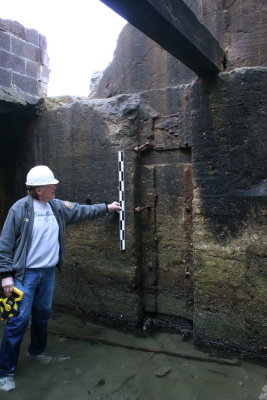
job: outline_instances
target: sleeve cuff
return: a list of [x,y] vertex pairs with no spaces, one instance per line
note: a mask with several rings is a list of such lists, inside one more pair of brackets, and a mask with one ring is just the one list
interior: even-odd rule
[[1,278],[2,279],[10,277],[11,277],[14,275],[9,271],[5,272],[3,272],[0,274]]

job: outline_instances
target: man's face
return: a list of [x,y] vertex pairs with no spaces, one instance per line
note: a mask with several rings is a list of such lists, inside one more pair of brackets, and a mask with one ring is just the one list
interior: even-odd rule
[[52,185],[45,185],[38,188],[37,189],[38,197],[40,201],[47,202],[54,198],[55,198],[56,189],[56,185],[54,184],[50,184]]

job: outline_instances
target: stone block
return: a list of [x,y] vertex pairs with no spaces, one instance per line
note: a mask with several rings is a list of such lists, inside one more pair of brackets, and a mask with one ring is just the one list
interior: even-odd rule
[[158,294],[157,299],[157,313],[164,315],[169,315],[177,317],[184,318],[191,320],[193,313],[187,305],[185,301],[185,297],[183,291],[180,295],[178,291],[169,292],[167,291],[163,291]]
[[218,343],[224,344],[228,346],[234,344],[238,346],[243,345],[241,346],[247,345],[247,337],[249,333],[246,328],[246,324],[244,320],[237,315],[233,314],[229,314],[226,312],[221,312],[221,313],[216,310],[211,310],[209,307],[205,310],[199,310],[196,308],[194,315],[194,321],[195,339],[203,343],[213,343],[215,336]]
[[41,34],[39,34],[39,47],[44,50],[47,50],[47,41],[45,36]]
[[22,57],[28,60],[30,60],[39,63],[40,61],[40,48],[33,45],[15,37],[11,37],[11,49],[12,53],[19,57]]
[[[210,123],[216,130],[217,134],[211,133],[206,135],[206,151],[202,145],[201,135],[198,135],[198,142],[201,146],[195,146],[197,157],[194,170],[196,179],[202,181],[198,186],[205,189],[202,193],[202,211],[203,205],[208,215],[213,214],[213,224],[223,229],[228,228],[233,232],[242,229],[243,223],[247,218],[249,210],[255,206],[255,198],[259,198],[258,185],[262,184],[267,172],[264,157],[266,146],[264,139],[266,135],[263,109],[267,102],[265,88],[267,75],[265,69],[241,69],[222,77],[224,82],[223,87],[219,84],[213,92],[211,110],[205,107],[207,112],[211,117]],[[250,111],[244,120],[244,108]],[[217,128],[219,124],[223,127],[220,134]],[[224,217],[224,228],[223,228],[221,222]],[[219,121],[223,117],[225,122]],[[253,201],[253,193],[256,196]],[[202,115],[204,109],[199,113]],[[223,90],[224,95],[220,96]],[[241,164],[245,168],[240,168]],[[229,216],[226,222],[227,215]]]
[[40,65],[38,63],[27,60],[25,60],[26,64],[26,75],[31,78],[36,79],[36,80],[39,79],[40,69]]
[[155,177],[155,184],[157,188],[157,192],[162,195],[164,199],[168,197],[177,199],[177,197],[181,197],[183,195],[184,185],[184,168],[185,168],[183,164],[171,165],[166,164],[161,166],[156,166]]
[[[164,205],[158,205],[157,210],[157,238],[159,241],[159,245],[166,246],[170,246],[170,250],[173,245],[175,246],[178,242],[180,246],[183,244],[184,236],[184,226],[182,214],[182,209],[181,204],[179,205],[177,204],[173,206],[171,211],[168,216],[168,209],[170,208],[170,204],[166,202]],[[174,218],[176,218],[176,223],[174,223]]]
[[267,330],[266,321],[266,313],[263,304],[259,304],[259,307],[253,311],[245,305],[237,311],[235,307],[233,310],[219,311],[209,307],[200,309],[196,306],[194,319],[195,335],[195,340],[200,343],[213,345],[215,340],[217,344],[224,346],[229,349],[237,350],[237,348],[242,349],[244,354],[251,354],[253,358],[257,357],[266,358],[265,351]]
[[23,75],[25,75],[25,60],[22,58],[18,57],[15,55],[10,54],[9,61],[9,69],[15,72],[17,72]]
[[[61,278],[57,283],[56,290],[55,305],[62,307],[66,310],[79,314],[83,313],[83,316],[92,317],[111,322],[114,324],[137,326],[139,318],[139,304],[138,293],[127,290],[125,285],[116,284],[115,286],[99,284],[92,284],[89,279],[84,279],[80,274],[67,268],[63,272]],[[74,286],[72,282],[76,282]],[[124,301],[121,300],[123,296]]]
[[39,96],[39,86],[37,81],[33,79],[16,73],[12,73],[12,85],[25,92],[34,96]]
[[11,71],[1,68],[0,69],[0,85],[8,88],[11,87]]
[[225,8],[224,12],[224,16],[228,32],[228,62],[231,67],[266,66],[267,42],[266,8],[265,1],[238,0],[233,3],[229,2]]
[[[183,248],[182,243],[180,245],[175,241],[173,246],[168,246],[160,245],[158,256],[158,262],[160,270],[170,274],[170,276],[174,274],[172,278],[171,278],[173,283],[180,280],[180,276],[183,272],[185,268],[185,263],[184,252]],[[168,282],[167,286],[170,284]],[[175,246],[176,243],[176,248]]]
[[11,41],[10,34],[4,32],[0,30],[0,49],[4,49],[5,50],[10,51],[10,45]]
[[21,40],[25,40],[25,27],[16,21],[0,19],[0,30],[3,31],[7,32],[16,36],[17,37],[23,39]]
[[49,77],[50,71],[47,67],[43,66],[39,67],[40,71],[39,72],[39,79],[46,84],[48,84],[49,80]]
[[166,107],[164,111],[164,116],[159,115],[159,117],[154,119],[154,148],[159,150],[184,149],[190,150],[192,142],[191,133],[191,103],[190,94],[191,88],[188,84],[184,86],[170,89],[166,89],[166,98],[170,98],[172,106],[164,106],[163,99],[159,102],[157,94],[151,106],[155,107]]
[[25,32],[25,38],[27,42],[39,47],[39,35],[38,31],[37,31],[33,29],[27,29],[26,27]]
[[10,54],[8,52],[4,51],[1,51],[0,49],[0,67],[7,69],[9,68],[10,62]]
[[48,67],[49,63],[49,57],[45,50],[41,49],[40,50],[40,62],[42,66],[47,67]]

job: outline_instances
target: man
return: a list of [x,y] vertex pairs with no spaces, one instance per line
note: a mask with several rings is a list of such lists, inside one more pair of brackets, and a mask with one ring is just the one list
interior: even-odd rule
[[0,350],[0,390],[6,391],[15,388],[14,374],[19,356],[20,345],[31,317],[31,342],[28,349],[30,355],[40,358],[45,355],[45,351],[47,339],[47,324],[51,312],[55,281],[55,266],[60,266],[64,260],[65,255],[64,238],[65,226],[74,223],[96,218],[107,214],[107,212],[121,210],[118,201],[110,204],[81,205],[60,200],[55,198],[56,186],[59,182],[48,167],[40,165],[33,168],[28,172],[26,184],[29,194],[15,203],[9,211],[0,238],[0,271],[4,293],[8,297],[12,294],[14,286],[24,292],[24,296],[19,305],[19,315],[8,318]]

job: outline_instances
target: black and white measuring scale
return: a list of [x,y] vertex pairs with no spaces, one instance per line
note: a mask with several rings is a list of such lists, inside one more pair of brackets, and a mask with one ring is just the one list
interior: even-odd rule
[[119,201],[121,209],[120,213],[119,214],[119,224],[120,246],[120,250],[125,250],[126,248],[125,233],[125,196],[124,175],[124,152],[119,150],[118,155],[118,159],[119,181]]

